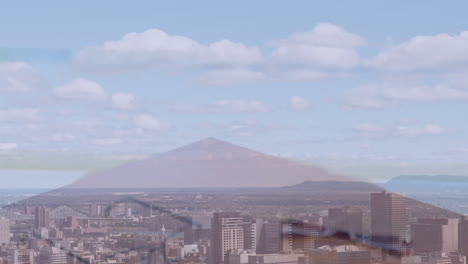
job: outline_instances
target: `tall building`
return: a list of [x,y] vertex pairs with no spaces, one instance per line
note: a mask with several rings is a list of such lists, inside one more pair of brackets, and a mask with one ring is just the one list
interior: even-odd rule
[[246,249],[256,251],[260,243],[260,241],[261,229],[263,225],[263,221],[260,219],[255,219],[249,216],[244,216],[243,219],[244,241],[244,249]]
[[467,256],[468,256],[468,216],[462,216],[459,221],[458,230],[458,250],[462,255]]
[[147,262],[145,263],[152,264],[163,264],[167,263],[167,257],[166,246],[165,242],[160,242],[162,243],[153,243],[150,247],[148,251],[148,255]]
[[275,222],[265,222],[262,226],[260,233],[260,239],[258,247],[258,253],[269,254],[275,253],[279,253],[282,247],[281,232],[282,224]]
[[0,218],[0,246],[5,244],[6,245],[10,243],[11,230],[10,229],[10,220],[5,218]]
[[243,223],[243,219],[239,212],[218,212],[213,215],[212,229],[211,250],[212,257],[211,260],[213,264],[224,264],[225,255],[228,251],[233,250],[244,249]]
[[41,228],[49,228],[50,224],[50,210],[49,208],[41,207],[36,207],[35,210],[35,227],[36,229]]
[[363,210],[360,208],[342,207],[344,208],[329,208],[328,213],[328,222],[326,226],[328,229],[334,233],[342,234],[348,237],[353,240],[361,240],[363,236]]
[[189,222],[185,224],[184,231],[184,245],[190,245],[195,244],[201,239],[210,238],[211,226],[211,221],[212,215],[205,215],[201,214],[199,215],[193,215],[188,218],[190,218]]
[[436,219],[420,218],[417,223],[411,224],[411,234],[412,246],[416,255],[435,253],[441,252],[448,253],[454,252],[458,250],[458,219]]
[[14,249],[9,252],[10,262],[7,263],[18,264],[34,264],[34,251],[30,249],[23,245],[21,245],[18,249]]
[[407,230],[406,226],[407,222],[407,217],[406,206],[407,202],[405,197],[399,194],[398,194],[383,191],[379,193],[371,193],[370,199],[371,209],[371,242],[373,246],[385,249],[392,254],[401,254],[405,247]]
[[313,250],[315,247],[315,242],[319,236],[320,228],[318,225],[309,223],[302,221],[296,221],[292,220],[282,224],[282,251],[286,252],[293,250],[301,250],[305,252]]
[[89,215],[94,217],[98,217],[103,215],[103,206],[98,204],[91,204],[89,210]]

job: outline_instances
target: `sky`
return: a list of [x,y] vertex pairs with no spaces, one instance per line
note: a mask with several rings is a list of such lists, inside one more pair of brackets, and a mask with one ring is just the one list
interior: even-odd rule
[[466,116],[468,109],[468,3],[464,1],[343,1],[165,1],[81,1],[72,3],[60,1],[41,1],[36,3],[17,1],[2,4],[0,15],[0,170],[39,170],[42,179],[56,185],[56,175],[47,177],[42,170],[84,171],[164,151],[208,137],[214,137],[264,152],[299,160],[350,176],[377,182],[399,175],[418,174],[468,175],[468,138]]

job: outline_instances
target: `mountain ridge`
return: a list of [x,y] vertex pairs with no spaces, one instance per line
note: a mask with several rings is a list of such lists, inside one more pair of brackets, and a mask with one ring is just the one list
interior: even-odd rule
[[88,174],[74,183],[70,184],[65,188],[173,188],[234,187],[282,187],[297,184],[308,180],[317,181],[327,180],[344,181],[350,180],[342,176],[328,172],[323,169],[268,154],[263,153],[213,138],[207,138],[174,149],[166,152],[152,155],[145,159],[132,161],[117,167]]

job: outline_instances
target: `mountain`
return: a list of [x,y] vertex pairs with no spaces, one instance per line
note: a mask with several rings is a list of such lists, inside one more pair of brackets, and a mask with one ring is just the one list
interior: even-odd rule
[[376,185],[371,183],[354,181],[306,181],[295,185],[284,187],[281,189],[292,191],[322,192],[335,192],[346,193],[351,192],[362,193],[379,192],[384,189]]
[[399,176],[392,179],[385,183],[380,185],[384,188],[390,191],[396,192],[413,193],[441,193],[454,192],[465,193],[468,188],[468,177],[460,176],[437,175],[433,176],[421,175],[408,175],[404,176]]
[[132,161],[121,166],[88,174],[71,185],[67,188],[202,188],[223,187],[227,188],[248,187],[276,187],[293,185],[306,181],[347,181],[344,177],[327,172],[325,170],[286,159],[262,153],[212,138],[208,138],[161,154],[153,155],[144,160]]

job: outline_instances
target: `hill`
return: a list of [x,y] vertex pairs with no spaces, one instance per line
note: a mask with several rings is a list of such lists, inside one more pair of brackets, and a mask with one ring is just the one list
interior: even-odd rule
[[262,153],[212,138],[208,138],[164,153],[154,155],[144,160],[133,161],[118,167],[88,174],[66,188],[196,188],[235,188],[258,187],[277,187],[293,185],[306,181],[347,181],[344,177],[330,173],[322,169],[290,160]]

